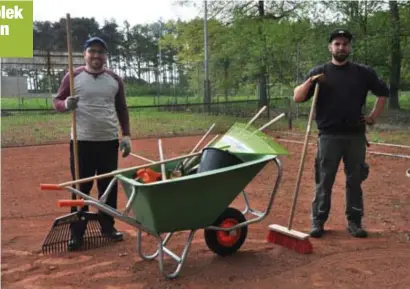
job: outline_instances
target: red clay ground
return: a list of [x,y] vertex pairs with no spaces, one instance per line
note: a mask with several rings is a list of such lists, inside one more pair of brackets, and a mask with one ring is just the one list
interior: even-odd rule
[[[2,288],[30,289],[57,288],[61,289],[78,288],[136,289],[147,288],[279,288],[284,289],[307,288],[410,288],[410,179],[405,177],[405,171],[409,166],[408,160],[396,158],[369,156],[368,161],[371,166],[371,175],[364,185],[365,197],[365,225],[370,233],[369,238],[360,240],[352,237],[345,231],[344,206],[344,176],[340,170],[334,187],[332,211],[327,227],[331,231],[321,240],[312,239],[314,254],[302,255],[276,245],[266,243],[267,227],[270,223],[287,224],[302,145],[282,142],[290,150],[291,156],[282,159],[284,170],[283,180],[269,216],[262,223],[251,225],[244,245],[236,255],[221,259],[210,252],[203,241],[203,230],[198,232],[189,252],[187,261],[180,275],[176,280],[168,281],[160,274],[157,261],[141,261],[136,252],[136,233],[131,226],[117,221],[117,227],[125,232],[125,241],[112,246],[84,252],[57,256],[43,256],[39,252],[42,242],[55,218],[66,213],[67,209],[56,208],[57,198],[69,198],[68,192],[39,191],[39,184],[70,181],[67,159],[67,145],[2,149]],[[310,146],[295,219],[294,229],[304,231],[309,230],[309,216],[313,190],[313,178],[312,163],[315,146]],[[265,200],[277,173],[270,165],[247,187],[253,207],[263,209]],[[163,139],[166,158],[188,153],[200,137],[191,137],[182,139]],[[157,139],[134,141],[133,151],[157,160]],[[182,232],[171,241],[171,249],[182,249],[186,235]],[[121,160],[120,167],[141,164],[140,160],[130,157],[126,160]],[[146,242],[144,247],[153,251],[154,244]],[[120,191],[120,207],[124,206],[124,198]],[[242,207],[242,197],[235,203]],[[181,141],[186,141],[185,145],[177,145]],[[400,153],[409,154],[404,148]]]

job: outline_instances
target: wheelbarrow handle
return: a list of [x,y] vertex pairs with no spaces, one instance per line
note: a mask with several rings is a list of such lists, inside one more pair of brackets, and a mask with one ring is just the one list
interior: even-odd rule
[[40,190],[64,190],[64,187],[60,186],[56,184],[40,184]]
[[82,199],[74,200],[68,199],[66,200],[60,200],[57,202],[57,206],[60,207],[84,207],[87,203],[88,202]]

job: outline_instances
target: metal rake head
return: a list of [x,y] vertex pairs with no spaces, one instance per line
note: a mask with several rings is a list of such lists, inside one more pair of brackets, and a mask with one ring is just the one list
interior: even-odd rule
[[98,213],[86,212],[80,210],[76,212],[57,218],[54,222],[42,245],[42,250],[43,254],[47,254],[89,250],[90,249],[102,247],[114,242],[114,240],[108,236],[104,235],[103,228],[109,228],[110,224]]

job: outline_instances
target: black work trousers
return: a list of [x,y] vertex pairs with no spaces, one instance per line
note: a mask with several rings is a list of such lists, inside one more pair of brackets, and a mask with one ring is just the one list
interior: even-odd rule
[[331,206],[331,200],[332,190],[340,162],[343,160],[346,179],[345,190],[345,203],[346,201],[345,213],[347,220],[360,224],[363,216],[364,207],[363,206],[363,194],[361,186],[362,181],[361,176],[361,165],[365,162],[366,150],[366,139],[363,133],[358,135],[320,135],[318,139],[318,145],[315,163],[315,196],[312,205],[312,220],[313,224],[319,224],[323,225],[328,219]]
[[[98,175],[108,173],[118,168],[118,156],[119,140],[114,140],[112,141],[78,141],[79,177],[84,178],[91,177],[97,174]],[[106,204],[115,209],[117,208],[117,191],[118,187],[116,182],[111,189]],[[113,177],[107,177],[97,180],[98,198],[100,198],[105,191]],[[89,195],[93,186],[94,180],[89,182],[81,183],[79,189],[83,193]],[[73,179],[75,179],[73,149],[73,140],[70,143],[70,168]],[[102,212],[100,212],[103,217],[113,225],[114,225],[114,218]],[[74,213],[77,209],[73,206],[70,211]],[[88,206],[86,206],[81,210],[88,211]],[[73,198],[76,198],[73,193]]]

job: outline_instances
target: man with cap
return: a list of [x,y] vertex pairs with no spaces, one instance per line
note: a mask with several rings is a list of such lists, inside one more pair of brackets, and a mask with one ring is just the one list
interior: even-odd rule
[[[347,229],[353,237],[367,237],[367,232],[362,226],[363,210],[363,195],[361,186],[362,182],[367,176],[367,169],[365,161],[366,151],[366,125],[373,125],[384,108],[386,99],[389,95],[389,90],[387,86],[370,66],[349,61],[348,58],[352,49],[351,44],[352,34],[343,28],[332,31],[328,40],[328,49],[331,55],[331,60],[310,70],[304,82],[295,88],[293,97],[295,102],[306,102],[313,96],[316,81],[320,83],[315,119],[319,131],[317,155],[315,161],[315,194],[312,204],[312,213],[311,217],[312,225],[310,233],[312,237],[321,237],[324,232],[324,224],[328,220],[331,204],[332,189],[340,162],[343,160],[346,179],[346,202],[345,213],[347,220]],[[372,92],[377,98],[374,108],[368,115],[364,115],[363,109],[366,101],[368,91]]]
[[[77,68],[73,71],[74,91],[72,96],[70,91],[69,74],[67,73],[63,79],[53,103],[56,111],[63,112],[76,111],[79,169],[79,177],[84,178],[106,173],[116,170],[118,165],[118,154],[120,149],[123,157],[128,156],[131,150],[129,115],[126,102],[124,85],[122,79],[113,72],[105,67],[107,50],[107,46],[104,40],[98,37],[92,37],[84,43],[84,54],[85,65]],[[100,211],[109,225],[102,228],[104,234],[116,240],[122,240],[123,235],[114,228],[114,218]],[[106,203],[113,208],[117,208],[117,183],[111,189]],[[69,245],[72,249],[81,246],[82,232],[77,232],[72,228],[72,238]],[[101,196],[107,188],[112,178],[108,177],[97,180],[98,195]],[[71,129],[70,154],[70,165],[72,177],[75,178],[73,148],[73,135]],[[80,191],[84,193],[89,194],[93,186],[93,181],[80,184]],[[120,142],[118,122],[120,126],[122,137]],[[76,208],[72,207],[70,211],[74,212]],[[87,206],[82,210],[88,210]]]

